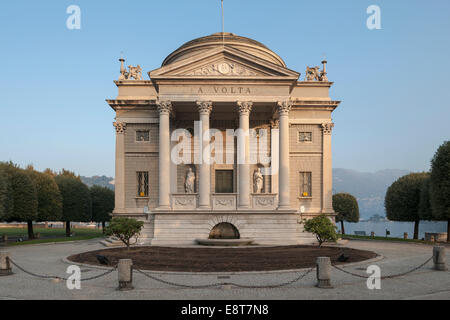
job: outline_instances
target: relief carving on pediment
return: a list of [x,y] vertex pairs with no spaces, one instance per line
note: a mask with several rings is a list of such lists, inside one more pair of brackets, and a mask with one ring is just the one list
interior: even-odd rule
[[202,76],[232,76],[258,76],[258,73],[245,67],[235,63],[222,62],[220,63],[210,64],[194,70],[187,73],[187,75]]

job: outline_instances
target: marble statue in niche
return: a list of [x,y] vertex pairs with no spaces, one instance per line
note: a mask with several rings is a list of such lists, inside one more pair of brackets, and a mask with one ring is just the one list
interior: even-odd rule
[[195,178],[196,180],[195,174],[192,169],[193,168],[189,168],[186,175],[185,186],[185,192],[189,194],[193,194],[195,191]]
[[264,183],[264,178],[261,172],[261,168],[256,169],[253,176],[254,193],[262,193],[262,191]]

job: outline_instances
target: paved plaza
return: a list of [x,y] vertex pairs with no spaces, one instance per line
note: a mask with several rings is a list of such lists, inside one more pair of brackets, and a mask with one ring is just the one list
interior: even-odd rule
[[[391,279],[381,280],[381,290],[368,290],[365,279],[349,275],[335,269],[332,270],[332,283],[335,289],[319,289],[315,287],[316,280],[315,271],[311,272],[302,280],[281,288],[271,289],[243,289],[231,286],[222,286],[204,289],[181,288],[155,281],[135,272],[133,282],[135,290],[126,292],[117,291],[117,271],[101,278],[81,283],[81,290],[68,290],[65,281],[57,281],[53,279],[43,279],[32,276],[14,268],[14,275],[0,278],[0,299],[148,299],[152,300],[163,299],[197,299],[201,300],[216,299],[368,299],[450,299],[450,272],[440,272],[432,270],[432,261],[421,269],[407,275]],[[11,247],[8,249],[14,261],[26,269],[37,274],[67,277],[66,270],[69,265],[65,260],[67,256],[81,252],[102,249],[97,239],[79,242]],[[352,241],[345,246],[358,249],[375,251],[383,257],[377,261],[365,262],[345,267],[346,270],[364,275],[368,265],[375,264],[381,268],[382,276],[402,273],[422,264],[432,256],[432,246],[420,244],[396,242]],[[150,273],[160,279],[181,284],[194,285],[228,282],[256,286],[273,285],[289,281],[299,276],[302,272],[276,272],[229,274],[208,274]],[[81,266],[82,278],[91,277],[105,272],[104,268]],[[450,265],[450,249],[447,245],[447,264]]]

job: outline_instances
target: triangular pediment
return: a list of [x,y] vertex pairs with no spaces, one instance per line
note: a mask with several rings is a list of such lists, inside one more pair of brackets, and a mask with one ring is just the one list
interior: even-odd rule
[[228,78],[265,78],[269,77],[284,78],[296,80],[300,74],[287,68],[278,65],[237,49],[228,47],[216,48],[197,54],[185,59],[177,61],[171,64],[164,66],[149,73],[150,78],[156,80],[159,78],[171,78],[204,79],[221,77]]

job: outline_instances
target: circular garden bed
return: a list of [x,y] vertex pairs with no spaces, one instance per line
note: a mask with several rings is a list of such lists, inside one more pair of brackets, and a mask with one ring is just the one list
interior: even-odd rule
[[[258,247],[234,248],[187,248],[165,247],[132,247],[129,251],[125,248],[106,249],[82,253],[70,256],[68,260],[77,263],[84,263],[94,265],[101,265],[97,259],[98,254],[108,258],[111,266],[117,264],[119,259],[132,259],[134,267],[140,269],[158,271],[187,272],[228,272],[251,271],[263,271],[286,270],[313,267],[318,256],[330,256],[332,264],[338,264],[358,262],[374,258],[378,255],[373,252],[347,248],[329,247],[298,246]],[[346,262],[341,262],[337,259],[343,254],[348,258]]]

